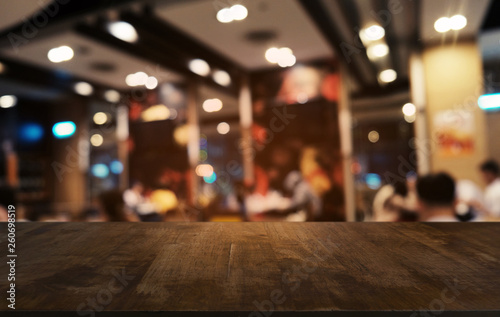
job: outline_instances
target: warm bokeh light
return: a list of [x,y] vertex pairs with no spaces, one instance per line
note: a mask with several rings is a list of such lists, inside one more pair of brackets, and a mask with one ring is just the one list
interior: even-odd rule
[[450,23],[451,29],[456,30],[460,30],[466,27],[467,25],[467,18],[462,15],[456,15],[450,18]]
[[293,66],[296,62],[296,58],[293,54],[293,51],[289,48],[285,47],[281,48],[272,47],[267,50],[265,54],[265,57],[267,61],[274,64],[278,64],[281,67],[289,67]]
[[372,25],[360,31],[360,37],[363,42],[365,45],[371,42],[373,42],[381,39],[385,36],[385,32],[384,28],[378,25]]
[[208,164],[201,164],[196,167],[195,172],[199,177],[207,177],[211,176],[214,172],[214,170],[212,166]]
[[403,106],[402,111],[405,116],[414,116],[416,113],[416,107],[415,105],[411,103],[408,103]]
[[219,134],[224,135],[230,132],[230,126],[229,124],[225,122],[222,122],[217,125],[217,130]]
[[372,60],[374,60],[388,55],[389,51],[389,47],[385,44],[378,44],[370,46],[367,49],[367,56]]
[[214,72],[212,76],[213,80],[218,84],[225,87],[229,86],[231,83],[231,78],[229,74],[225,71],[221,70],[218,70]]
[[382,71],[379,76],[380,81],[383,83],[390,83],[396,80],[397,78],[397,73],[395,70],[391,69],[387,69],[387,70]]
[[71,60],[74,56],[74,52],[72,48],[68,46],[59,46],[61,47],[57,47],[50,50],[49,51],[47,56],[50,61],[54,63],[58,63]]
[[368,140],[372,143],[376,143],[380,140],[380,136],[378,132],[376,131],[371,131],[368,135]]
[[92,94],[94,90],[92,86],[89,83],[85,82],[79,82],[74,85],[74,91],[78,94],[84,96],[88,96]]
[[166,120],[170,119],[171,112],[169,108],[162,104],[158,104],[160,105],[154,105],[143,111],[141,118],[144,122],[149,122]]
[[212,99],[209,99],[204,101],[203,106],[202,106],[204,111],[209,113],[213,112],[217,112],[221,110],[223,106],[223,104],[221,100],[216,98]]
[[90,139],[90,143],[95,147],[99,147],[103,144],[104,140],[103,136],[99,134],[93,134]]
[[137,73],[127,75],[126,80],[125,80],[127,85],[131,87],[146,85],[147,82],[149,77],[148,76],[147,74],[141,71],[139,72],[135,72]]
[[94,123],[98,125],[102,125],[108,122],[108,116],[106,113],[102,112],[98,112],[94,114],[93,119]]
[[444,33],[450,31],[451,29],[451,22],[449,18],[447,17],[442,17],[435,22],[434,27],[436,31],[440,33]]
[[130,24],[126,22],[122,21],[117,21],[119,22],[112,22],[108,24],[107,28],[109,32],[110,33],[117,38],[124,41],[131,43],[135,43],[138,39],[138,35],[136,29]]
[[0,74],[4,72],[5,71],[5,67],[3,63],[0,62]]
[[3,109],[15,107],[14,106],[17,104],[17,97],[13,95],[5,95],[1,97],[0,98],[0,108],[5,108]]
[[104,98],[110,103],[117,103],[120,101],[121,97],[120,93],[118,91],[114,90],[110,89],[112,90],[107,90],[104,94]]
[[155,77],[151,76],[147,78],[145,85],[146,88],[151,90],[156,88],[158,85],[158,81]]
[[237,4],[230,7],[219,10],[216,16],[217,20],[222,23],[229,23],[233,21],[240,21],[245,19],[248,15],[248,9],[244,6],[240,4]]
[[192,72],[201,76],[208,76],[211,70],[210,67],[207,62],[201,59],[195,59],[191,61],[190,61],[188,66],[189,68]]

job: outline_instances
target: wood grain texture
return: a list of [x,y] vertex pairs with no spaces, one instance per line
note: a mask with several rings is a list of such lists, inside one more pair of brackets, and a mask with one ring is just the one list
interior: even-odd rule
[[[51,310],[80,311],[89,309],[88,299],[96,299],[98,308],[107,311],[128,310],[151,311],[248,311],[417,311],[423,309],[453,311],[500,311],[500,224],[424,224],[286,223],[17,223],[17,310]],[[0,232],[0,250],[7,250],[6,226],[2,225]],[[7,265],[0,265],[1,288],[6,290]],[[128,275],[124,282],[115,276]]]

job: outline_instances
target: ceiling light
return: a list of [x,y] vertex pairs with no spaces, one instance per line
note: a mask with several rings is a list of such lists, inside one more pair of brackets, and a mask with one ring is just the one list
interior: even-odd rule
[[104,98],[110,103],[117,103],[120,101],[121,97],[120,93],[118,91],[114,90],[107,90],[104,95]]
[[395,70],[391,69],[387,69],[387,70],[382,71],[379,76],[380,81],[384,83],[390,83],[396,80],[397,78],[397,73]]
[[290,67],[294,65],[295,65],[296,61],[296,57],[293,55],[287,55],[283,57],[282,57],[278,63],[279,66],[284,68],[286,67]]
[[98,134],[93,134],[90,139],[90,143],[95,147],[99,147],[103,144],[104,140],[102,135]]
[[248,15],[248,11],[246,7],[240,4],[236,4],[238,5],[234,5],[230,8],[230,12],[231,14],[233,19],[239,21],[244,20]]
[[74,52],[71,47],[67,46],[61,46],[59,47],[53,48],[49,50],[48,55],[47,54],[49,60],[54,63],[58,63],[71,60],[74,56]]
[[368,134],[368,138],[371,143],[376,143],[380,140],[380,136],[378,132],[376,131],[372,131]]
[[108,122],[108,116],[106,113],[102,112],[98,112],[94,114],[93,119],[94,123],[98,125],[102,125]]
[[209,99],[204,101],[203,106],[202,106],[204,111],[209,113],[213,112],[217,112],[221,110],[223,106],[223,104],[221,100],[216,98],[212,99]]
[[195,59],[189,62],[189,68],[192,72],[201,76],[207,76],[210,72],[210,67],[207,62],[201,59]]
[[403,106],[402,111],[405,116],[414,116],[416,113],[416,107],[415,105],[411,103],[408,103]]
[[451,27],[451,23],[450,19],[446,17],[442,17],[435,22],[434,27],[436,31],[440,33],[444,33],[450,31]]
[[265,54],[265,58],[271,63],[278,63],[278,60],[280,55],[280,51],[278,48],[274,47],[272,47],[267,50]]
[[0,98],[0,108],[10,108],[14,107],[17,103],[17,97],[13,95],[5,95],[1,97]]
[[122,21],[117,21],[119,22],[112,22],[108,24],[107,28],[109,32],[110,33],[117,38],[130,43],[135,43],[138,39],[138,35],[136,29],[130,24],[126,22]]
[[230,126],[229,124],[225,122],[222,122],[217,125],[217,130],[219,134],[224,135],[225,135],[230,132]]
[[229,23],[233,21],[240,21],[245,19],[248,15],[248,9],[244,6],[240,4],[235,4],[237,5],[234,5],[229,8],[224,8],[218,11],[217,15],[216,16],[217,20],[222,23]]
[[224,23],[228,23],[233,21],[234,20],[231,13],[230,8],[226,8],[219,10],[216,17],[219,22]]
[[214,81],[220,85],[223,86],[227,87],[228,86],[231,84],[231,78],[229,74],[225,71],[221,70],[218,70],[214,72],[212,76]]
[[456,30],[460,30],[466,27],[467,25],[467,19],[462,15],[456,15],[450,18],[450,23],[451,29]]
[[265,54],[265,58],[271,63],[277,63],[279,66],[284,67],[290,67],[296,64],[296,58],[293,54],[293,52],[290,48],[284,47],[279,49],[274,47],[269,49],[268,49]]
[[148,77],[145,84],[146,88],[151,90],[156,88],[158,85],[158,81],[155,77],[151,76],[149,77]]
[[384,28],[378,25],[373,25],[371,26],[361,30],[360,33],[360,37],[363,42],[366,45],[368,43],[382,39],[385,35],[385,31]]
[[92,94],[93,92],[93,88],[89,83],[85,82],[79,82],[74,85],[74,91],[78,94],[84,96],[88,96]]
[[143,72],[138,72],[136,73],[127,75],[126,80],[125,80],[127,85],[131,87],[140,86],[144,85],[147,83],[148,79],[149,78],[147,74]]
[[385,44],[376,44],[378,45],[373,45],[368,47],[367,50],[367,56],[372,60],[374,60],[385,56],[388,55],[389,51],[389,47]]

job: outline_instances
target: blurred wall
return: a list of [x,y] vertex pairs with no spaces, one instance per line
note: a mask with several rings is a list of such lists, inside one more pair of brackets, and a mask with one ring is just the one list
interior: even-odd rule
[[[489,156],[488,142],[486,130],[486,117],[484,111],[479,108],[477,104],[478,97],[483,93],[483,71],[480,51],[476,42],[463,42],[430,47],[425,49],[422,55],[427,93],[427,106],[426,110],[429,136],[427,152],[431,159],[431,171],[444,171],[448,172],[458,179],[470,179],[478,184],[482,185],[478,169],[478,165]],[[474,133],[472,137],[473,145],[473,150],[470,154],[443,155],[438,145],[435,123],[436,116],[446,110],[454,110],[461,116],[472,116],[474,123]]]

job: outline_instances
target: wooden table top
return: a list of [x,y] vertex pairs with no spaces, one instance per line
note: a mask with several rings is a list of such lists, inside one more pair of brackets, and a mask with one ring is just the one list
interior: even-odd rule
[[[354,311],[373,311],[386,312],[382,316],[404,312],[404,316],[419,316],[407,312],[427,310],[451,312],[456,311],[474,312],[473,316],[500,316],[500,224],[459,224],[453,223],[443,224],[293,223],[17,223],[16,310],[56,310],[76,312],[81,316],[97,311],[156,311],[185,312],[246,312],[234,316],[278,316],[284,312],[330,312],[328,316],[347,316]],[[7,253],[6,224],[0,228],[0,249]],[[1,288],[6,289],[7,265],[0,265]],[[0,309],[7,310],[6,303]]]

